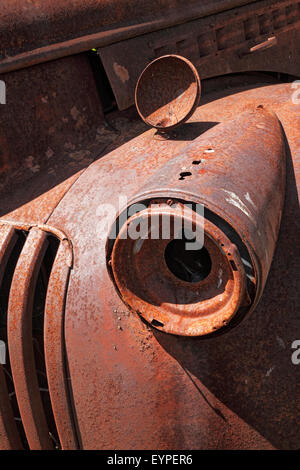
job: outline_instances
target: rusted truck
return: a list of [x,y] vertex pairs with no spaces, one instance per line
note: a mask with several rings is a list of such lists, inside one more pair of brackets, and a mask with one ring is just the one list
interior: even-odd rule
[[[296,0],[72,0],[56,1],[3,0],[0,12],[0,449],[296,449],[300,447],[299,218],[298,189],[300,177],[300,2]],[[153,214],[160,230],[164,219],[188,223],[204,235],[202,248],[187,252],[186,240],[177,238],[173,229],[167,237],[142,238],[138,228],[147,221],[148,232],[153,226]],[[163,57],[167,68],[150,73],[145,87],[135,87],[142,72]],[[191,84],[175,61],[182,60],[202,79]],[[175,99],[171,114],[154,114]],[[161,128],[176,115],[168,132]],[[136,237],[122,236],[133,226]]]

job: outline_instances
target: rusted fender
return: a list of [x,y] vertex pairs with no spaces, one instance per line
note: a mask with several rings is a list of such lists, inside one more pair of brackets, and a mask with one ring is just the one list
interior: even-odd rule
[[[57,207],[49,220],[52,225],[61,228],[73,242],[74,262],[66,301],[65,324],[66,351],[80,446],[87,449],[200,449],[268,449],[272,448],[297,449],[300,443],[298,420],[299,412],[299,374],[290,359],[290,345],[299,332],[298,303],[299,262],[298,223],[299,206],[297,192],[300,182],[299,106],[292,103],[293,89],[290,84],[256,88],[251,90],[231,89],[230,96],[224,97],[224,90],[211,95],[197,110],[192,119],[177,132],[177,137],[159,140],[155,130],[148,131],[92,164],[76,182]],[[262,299],[251,316],[227,334],[207,339],[184,337],[167,334],[150,327],[124,305],[108,275],[105,256],[105,243],[109,228],[104,222],[103,204],[111,204],[118,210],[120,195],[125,195],[130,200],[152,175],[209,126],[235,118],[238,114],[262,105],[275,111],[285,132],[288,161],[286,200],[276,252]]]
[[[150,323],[163,331],[175,334],[196,336],[209,334],[228,325],[232,319],[236,320],[255,308],[262,294],[273,256],[279,229],[285,193],[285,152],[283,134],[277,116],[261,107],[238,116],[233,120],[215,127],[195,140],[174,158],[170,160],[145,183],[142,189],[129,202],[128,211],[136,205],[138,213],[130,217],[121,228],[114,244],[108,240],[108,260],[112,268],[114,282],[124,302],[140,314]],[[194,233],[205,231],[204,247],[209,255],[205,261],[199,248],[194,251],[194,260],[183,245],[173,243],[176,252],[167,255],[172,240],[181,235],[174,227],[169,237],[163,235],[164,221],[175,227],[174,220],[180,220],[179,225],[191,227]],[[181,203],[188,204],[199,204],[205,207],[204,219],[193,209],[185,214]],[[208,272],[195,282],[181,273],[182,269],[200,274],[207,263]],[[134,240],[130,235],[128,228],[132,224],[144,226],[146,233],[141,228]],[[158,224],[159,233],[154,240],[150,233]],[[198,266],[194,261],[200,255]]]

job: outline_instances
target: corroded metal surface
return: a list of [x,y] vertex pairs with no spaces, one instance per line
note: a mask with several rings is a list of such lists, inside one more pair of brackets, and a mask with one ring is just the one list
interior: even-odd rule
[[8,0],[2,3],[0,15],[0,73],[33,65],[40,62],[57,59],[64,56],[78,53],[100,45],[105,45],[151,31],[160,29],[196,18],[205,16],[253,2],[253,0],[202,0],[200,3],[196,0],[154,0],[150,2],[138,0],[67,0],[56,2],[49,0],[26,1],[25,6],[23,0]]
[[[75,430],[68,380],[68,373],[64,345],[64,310],[69,274],[72,264],[72,246],[64,233],[52,226],[10,222],[2,219],[0,223],[1,245],[0,285],[2,297],[7,295],[8,306],[1,298],[1,337],[7,344],[7,359],[0,371],[0,446],[6,449],[28,448],[33,449],[52,449],[55,442],[55,448],[74,449],[78,446]],[[24,239],[16,252],[14,247],[19,244],[20,236]],[[5,379],[5,375],[10,381],[8,390]],[[3,273],[8,278],[3,284]],[[18,428],[14,425],[18,419]],[[11,265],[10,270],[5,269]]]
[[[91,163],[101,149],[96,141],[97,130],[103,123],[103,114],[94,77],[87,58],[81,55],[59,60],[47,65],[43,64],[35,67],[1,76],[6,83],[7,95],[7,105],[1,106],[0,121],[0,193],[1,197],[0,216],[18,210],[9,218],[17,220],[29,220],[35,223],[45,221],[61,198],[78,176],[84,165]],[[39,211],[39,218],[35,218],[34,213]]]
[[147,34],[99,48],[98,52],[102,60],[118,103],[119,109],[124,109],[134,103],[134,92],[137,79],[146,65],[157,57],[168,54],[177,54],[185,57],[191,61],[197,69],[202,80],[211,77],[240,72],[251,71],[271,71],[300,76],[300,53],[298,45],[300,41],[300,3],[293,0],[278,2],[271,1],[261,1],[233,10],[180,25]]
[[[164,332],[187,336],[197,336],[209,334],[225,326],[238,311],[247,298],[245,271],[237,248],[217,226],[192,211],[173,199],[170,209],[166,203],[155,204],[131,217],[122,227],[114,244],[110,262],[117,288],[124,302],[151,324]],[[195,281],[176,276],[176,272],[172,273],[165,261],[165,252],[184,226],[189,226],[195,232],[205,232],[203,245],[210,257],[210,268],[207,276],[203,275],[203,279]],[[144,222],[148,230],[161,234],[165,225],[170,223],[170,236],[166,238],[156,237],[143,238],[144,233],[136,239],[125,237],[128,225],[133,224],[142,226]],[[183,269],[190,268],[189,259],[197,257],[197,252],[192,251],[188,254],[185,249],[177,245],[175,261],[181,253]],[[194,274],[202,274],[201,257],[199,262],[192,266]]]
[[[260,106],[252,111],[245,112],[233,120],[215,127],[193,142],[144,182],[142,191],[138,192],[128,203],[128,209],[131,205],[148,204],[149,222],[145,225],[152,229],[151,217],[176,217],[176,202],[201,204],[209,211],[202,223],[206,238],[204,245],[210,255],[212,267],[210,274],[202,281],[192,284],[170,276],[164,254],[170,240],[177,235],[172,232],[169,240],[163,239],[160,231],[155,240],[142,234],[135,240],[123,236],[130,223],[143,225],[144,211],[128,219],[121,229],[112,252],[112,269],[120,294],[125,302],[150,322],[154,319],[162,324],[158,327],[163,331],[185,335],[205,335],[223,327],[245,306],[245,298],[242,273],[248,271],[250,296],[248,309],[244,308],[243,314],[254,309],[262,294],[273,256],[280,224],[285,192],[285,154],[283,136],[278,118]],[[155,206],[156,200],[172,206],[168,211],[164,206],[151,210],[151,204]],[[215,242],[219,249],[213,249],[210,239]],[[186,221],[191,216],[187,214],[181,216]],[[221,251],[223,258],[218,255]]]
[[[167,140],[157,139],[156,130],[150,130],[91,165],[72,187],[49,219],[49,223],[65,231],[72,240],[74,251],[74,261],[66,303],[65,325],[66,347],[80,443],[85,448],[149,448],[172,449],[213,448],[234,449],[299,448],[298,414],[300,410],[298,373],[290,358],[290,343],[294,340],[299,320],[296,312],[299,272],[297,265],[298,254],[298,210],[297,185],[300,181],[299,150],[299,105],[291,103],[293,90],[289,84],[258,88],[246,91],[240,89],[232,90],[226,98],[219,91],[205,100],[188,123],[184,124],[173,137]],[[286,138],[288,172],[286,202],[275,256],[262,300],[251,317],[226,335],[205,340],[168,335],[150,328],[125,307],[115,290],[107,271],[105,256],[105,242],[111,221],[105,218],[101,206],[110,203],[118,211],[120,192],[130,199],[152,174],[166,163],[207,127],[232,119],[240,113],[262,105],[275,112],[281,122]]]
[[63,146],[53,158],[41,159],[41,165],[36,166],[33,160],[33,167],[25,165],[20,160],[20,168],[11,174],[15,184],[11,185],[11,178],[5,178],[6,183],[0,186],[0,217],[16,224],[24,224],[24,221],[32,225],[46,223],[58,203],[82,172],[95,160],[125,143],[146,130],[147,126],[141,121],[136,110],[129,110],[123,113],[111,112],[108,121],[101,121],[99,126],[93,125],[89,141],[76,147],[71,138]]
[[197,71],[191,62],[183,57],[172,55],[161,57],[150,63],[145,69],[140,76],[137,83],[135,93],[135,101],[137,109],[142,119],[150,126],[163,130],[172,129],[186,121],[192,115],[199,103],[201,92],[200,80]]
[[[8,347],[12,378],[0,365],[0,447],[7,449],[26,447],[37,449],[55,447],[72,448],[240,449],[299,448],[299,374],[290,359],[290,345],[299,329],[299,264],[298,189],[300,178],[299,149],[300,119],[299,105],[292,104],[292,86],[283,85],[252,90],[232,89],[226,98],[223,89],[205,98],[190,121],[164,139],[153,130],[129,140],[144,131],[144,124],[118,117],[120,126],[106,126],[92,70],[85,54],[66,58],[46,64],[36,64],[98,47],[119,105],[123,109],[132,104],[136,79],[147,63],[164,54],[179,54],[191,60],[201,72],[201,78],[243,71],[264,70],[300,75],[299,39],[299,1],[284,0],[251,2],[246,0],[197,1],[166,0],[154,2],[101,0],[51,2],[11,0],[3,5],[0,14],[0,78],[7,83],[7,106],[1,106],[0,129],[0,216],[7,220],[1,229],[0,266],[1,291],[5,267],[15,242],[14,231],[29,232],[14,272],[9,297],[8,328],[1,323],[1,329],[8,330]],[[251,317],[225,335],[206,338],[184,338],[164,333],[147,325],[140,316],[126,307],[117,293],[107,270],[105,244],[111,224],[120,210],[119,196],[131,200],[144,194],[149,180],[168,182],[172,174],[171,158],[194,153],[200,142],[185,147],[207,129],[232,119],[242,112],[252,112],[257,106],[274,111],[278,116],[286,139],[287,165],[287,190],[280,235],[264,294]],[[232,213],[218,203],[219,197],[206,186],[206,198],[220,216],[236,227],[250,254],[256,281],[256,295],[252,294],[247,280],[247,291],[253,307],[261,296],[273,254],[282,205],[281,164],[271,159],[281,145],[278,124],[257,129],[263,135],[270,129],[269,140],[257,140],[251,149],[245,138],[249,126],[245,124],[225,134],[225,143],[238,136],[251,160],[245,160],[245,179],[251,181],[255,192],[238,193],[238,200],[228,187],[223,188],[232,204]],[[46,370],[42,381],[46,388],[48,374],[51,402],[45,407],[37,367],[36,345],[32,329],[32,302],[40,267],[50,239],[49,233],[58,238],[60,244],[49,281],[44,328]],[[247,304],[239,253],[234,252],[235,272],[237,290],[236,306],[242,297]],[[260,161],[273,163],[273,178],[267,179],[264,166],[256,179],[254,167],[264,142],[266,151]],[[16,394],[25,436],[15,426]],[[234,187],[239,186],[242,167],[231,168]],[[217,169],[213,166],[215,186],[221,188],[219,169],[227,165],[220,161]],[[245,223],[245,208],[258,224],[257,230]],[[49,424],[52,411],[59,437],[51,435]],[[64,233],[73,240],[74,262],[71,269],[70,246]],[[196,183],[187,190],[189,197],[200,191]],[[220,130],[215,128],[205,138],[217,136]],[[6,73],[24,67],[30,68],[18,72]],[[268,183],[259,186],[262,175]],[[223,244],[231,243],[223,233]],[[197,164],[200,179],[203,168]],[[215,140],[206,143],[213,149]]]

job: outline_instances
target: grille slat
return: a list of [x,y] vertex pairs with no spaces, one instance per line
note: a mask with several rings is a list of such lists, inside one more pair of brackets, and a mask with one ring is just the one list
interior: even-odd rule
[[29,233],[17,264],[11,286],[8,307],[8,345],[12,372],[19,409],[29,447],[36,450],[47,449],[52,449],[53,445],[49,435],[48,426],[44,411],[40,393],[35,364],[32,334],[32,312],[35,288],[42,261],[48,245],[47,234],[37,228],[32,228]]
[[[1,450],[19,450],[23,448],[14,417],[9,396],[3,365],[0,363],[0,446]],[[17,239],[14,229],[9,226],[0,226],[0,287],[1,289],[4,274],[9,257]]]
[[72,266],[73,256],[72,247],[66,236],[58,229],[45,225],[33,226],[9,222],[2,219],[0,223],[0,340],[5,342],[7,349],[7,360],[3,367],[0,363],[0,449],[6,450],[27,448],[39,450],[56,448],[75,449],[79,447],[73,415],[71,386],[68,376],[67,358],[65,349],[64,326],[64,313],[69,277]]
[[67,240],[63,240],[59,246],[49,280],[46,299],[44,323],[44,336],[45,358],[49,389],[53,412],[62,448],[66,450],[78,448],[70,404],[69,394],[65,368],[64,327],[64,310],[66,298],[68,281],[72,260],[72,251]]

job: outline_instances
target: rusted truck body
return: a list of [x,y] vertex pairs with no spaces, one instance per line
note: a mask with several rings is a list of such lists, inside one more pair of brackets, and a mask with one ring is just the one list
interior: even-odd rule
[[[0,14],[0,340],[5,349],[0,367],[0,449],[299,449],[300,367],[291,359],[299,334],[299,215],[298,188],[300,181],[300,42],[300,3],[296,0],[150,0],[90,0],[44,1],[4,0]],[[181,203],[204,204],[211,277],[192,283],[186,277],[171,281],[165,243],[137,245],[120,239],[121,223],[115,237],[110,237],[111,229],[125,207],[146,201],[146,213],[155,201],[160,212],[177,218]],[[175,53],[191,61],[200,74],[202,91],[201,103],[187,122],[166,135],[144,124],[134,108],[135,86],[142,71],[152,60]],[[222,316],[220,294],[225,278],[228,288],[224,291]],[[225,260],[214,247],[222,241]],[[197,282],[205,294],[203,299],[195,287]],[[227,276],[218,278],[221,265]]]

